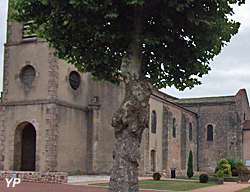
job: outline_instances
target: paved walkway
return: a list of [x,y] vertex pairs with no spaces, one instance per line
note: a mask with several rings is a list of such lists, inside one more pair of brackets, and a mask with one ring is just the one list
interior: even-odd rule
[[[250,183],[248,184],[239,184],[235,182],[224,182],[224,184],[222,185],[216,185],[207,187],[199,188],[201,189],[190,190],[190,192],[234,192],[245,188],[250,187]],[[76,186],[83,185],[87,185],[97,183],[103,183],[108,182],[110,177],[108,176],[88,176],[84,175],[86,176],[69,176],[68,179],[68,183],[71,185],[78,185]],[[156,190],[140,190],[140,192],[145,192],[143,191],[150,192],[156,192]],[[139,177],[140,180],[149,179],[151,179],[151,177]],[[178,179],[162,178],[162,180],[176,180]],[[186,180],[189,181],[196,181],[194,180]]]
[[[14,187],[12,187],[12,183],[11,182],[10,187],[7,188],[7,184],[5,180],[0,180],[0,192],[4,191],[5,192],[84,192],[107,192],[107,187],[103,187],[91,186],[87,185],[90,184],[104,182],[108,182],[109,180],[109,176],[69,176],[68,179],[68,183],[66,184],[58,184],[42,183],[26,182],[22,182]],[[250,187],[250,184],[241,184],[225,182],[223,185],[217,185],[203,188],[189,191],[196,192],[234,192],[245,188]],[[149,190],[140,190],[140,192],[161,192],[163,191]],[[141,177],[138,179],[151,179],[151,177]],[[166,179],[168,178],[164,178],[162,179]]]
[[235,182],[224,182],[224,184],[220,185],[216,185],[208,187],[200,188],[201,189],[190,190],[193,192],[234,192],[245,188],[250,187],[250,184],[239,184]]

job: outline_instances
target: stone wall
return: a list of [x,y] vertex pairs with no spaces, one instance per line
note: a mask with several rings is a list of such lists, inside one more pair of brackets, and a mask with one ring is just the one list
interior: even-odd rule
[[19,171],[17,172],[5,171],[1,171],[0,174],[0,180],[4,180],[6,178],[10,179],[12,173],[16,173],[16,178],[20,178],[22,183],[24,181],[29,182],[33,182],[52,183],[67,183],[67,177],[68,173],[66,172],[23,172]]

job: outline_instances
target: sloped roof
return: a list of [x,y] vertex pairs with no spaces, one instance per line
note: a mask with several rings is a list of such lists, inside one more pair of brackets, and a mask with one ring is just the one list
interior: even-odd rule
[[244,89],[240,89],[235,96],[240,96],[244,94],[246,94],[246,90]]
[[174,100],[179,99],[175,97],[170,95],[158,90],[153,90],[153,94],[158,95],[158,96],[168,100]]
[[235,102],[235,96],[223,96],[219,97],[209,97],[195,98],[179,99],[174,101],[175,103],[184,104],[190,104],[207,103],[228,103]]

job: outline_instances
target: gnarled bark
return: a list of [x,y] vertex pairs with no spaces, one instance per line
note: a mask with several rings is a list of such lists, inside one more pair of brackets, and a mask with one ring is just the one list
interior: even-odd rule
[[152,90],[152,86],[148,79],[139,75],[140,64],[137,63],[140,62],[140,57],[136,54],[138,50],[132,46],[130,51],[127,56],[123,60],[122,66],[123,72],[123,76],[125,84],[125,98],[122,104],[119,109],[115,114],[112,119],[111,123],[114,128],[116,140],[116,144],[115,149],[113,153],[114,161],[114,165],[111,174],[110,182],[108,192],[130,192],[139,191],[138,186],[138,168],[140,160],[140,154],[139,150],[143,131],[148,125],[149,100]]

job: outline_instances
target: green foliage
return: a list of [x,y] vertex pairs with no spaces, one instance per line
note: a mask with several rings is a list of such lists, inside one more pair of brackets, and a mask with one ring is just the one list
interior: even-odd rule
[[249,174],[250,173],[249,169],[245,166],[240,165],[237,167],[238,173]]
[[236,167],[243,166],[245,166],[243,162],[241,161],[237,161],[236,163]]
[[201,174],[199,177],[199,182],[202,183],[207,183],[208,181],[208,175],[206,174]]
[[154,172],[153,175],[153,179],[156,180],[160,180],[161,178],[161,173],[157,172]]
[[226,158],[226,159],[231,166],[232,177],[233,176],[238,176],[238,167],[243,166],[244,166],[244,163],[240,161],[236,162],[235,160],[230,158]]
[[193,155],[191,149],[189,153],[188,164],[187,175],[189,178],[190,179],[193,175],[194,174],[193,169]]
[[231,169],[235,169],[236,167],[236,161],[234,159],[230,158],[225,158],[231,166]]
[[33,21],[30,27],[31,32],[35,32],[37,36],[43,38],[49,42],[50,46],[56,50],[56,54],[59,58],[64,59],[70,63],[75,65],[80,72],[91,72],[95,80],[99,80],[104,79],[116,84],[120,82],[122,74],[121,67],[122,58],[128,51],[128,46],[135,41],[139,43],[141,48],[141,75],[149,77],[156,88],[160,88],[173,85],[181,91],[187,87],[191,88],[195,85],[201,83],[199,78],[208,73],[210,69],[208,62],[221,52],[222,47],[228,43],[233,35],[237,34],[240,24],[227,18],[234,13],[231,4],[242,4],[246,0],[221,0],[211,1],[189,0],[170,0],[166,1],[126,0],[119,1],[109,0],[102,1],[84,0],[16,0],[9,3],[14,11],[11,18],[17,21],[22,22]]
[[232,177],[231,166],[225,158],[224,158],[220,160],[218,164],[219,166],[219,170],[217,171],[217,175],[219,175],[221,177]]
[[[234,159],[230,158],[225,158],[231,166],[231,167],[232,176],[238,176],[238,167],[243,166],[244,166],[244,163],[240,161],[236,162]],[[215,169],[215,173],[217,173],[219,169],[219,163],[218,161],[218,165]]]

